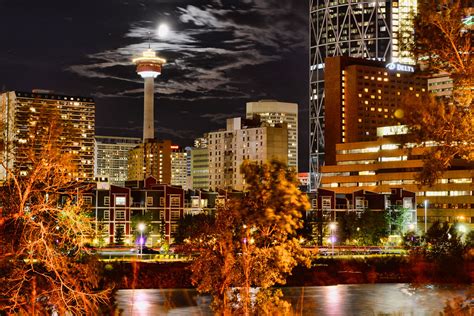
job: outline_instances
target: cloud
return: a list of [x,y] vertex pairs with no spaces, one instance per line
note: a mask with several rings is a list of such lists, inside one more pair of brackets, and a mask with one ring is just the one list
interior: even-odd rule
[[[155,120],[155,135],[158,135],[160,139],[169,138],[186,140],[196,138],[196,131],[191,130],[171,128],[159,125],[157,120]],[[119,126],[121,127],[113,126],[96,126],[96,129],[102,134],[109,134],[108,130],[112,133],[116,133],[119,129],[121,133],[128,135],[141,135],[143,130],[142,124],[134,125],[137,122],[129,121],[130,126]]]
[[199,116],[202,118],[208,119],[210,122],[222,125],[225,124],[227,118],[240,117],[242,113],[206,113]]
[[[88,55],[89,63],[70,66],[67,70],[84,77],[111,81],[94,94],[99,97],[138,97],[142,92],[142,80],[137,76],[130,76],[131,60],[149,46],[169,61],[164,67],[162,76],[157,79],[156,90],[160,97],[176,100],[191,100],[215,98],[249,98],[249,92],[242,88],[246,87],[259,78],[245,78],[242,71],[256,66],[281,60],[283,54],[294,50],[305,43],[305,34],[300,34],[291,23],[302,23],[299,16],[292,16],[291,4],[274,0],[244,0],[238,7],[223,4],[223,1],[214,0],[205,5],[192,5],[173,7],[166,3],[160,5],[168,5],[167,15],[171,15],[176,24],[174,28],[166,39],[153,40],[148,44],[152,22],[133,22],[124,37],[124,42],[130,42],[120,47],[103,51]],[[128,89],[117,88],[113,81],[120,81],[130,85]],[[246,18],[250,14],[253,18]]]

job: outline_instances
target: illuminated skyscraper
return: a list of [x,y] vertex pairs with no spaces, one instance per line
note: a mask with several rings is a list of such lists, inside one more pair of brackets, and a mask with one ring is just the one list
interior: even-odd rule
[[124,186],[127,179],[128,181],[128,159],[129,151],[137,146],[141,142],[141,138],[104,136],[95,136],[94,165],[94,171],[95,177],[106,177],[111,184],[118,186]]
[[187,172],[188,152],[182,149],[176,145],[172,145],[171,148],[172,149],[171,156],[171,185],[178,186],[182,187],[184,189],[188,189],[187,184]]
[[413,60],[400,41],[407,43],[413,39],[412,15],[416,13],[417,0],[384,1],[378,0],[311,0],[310,5],[310,87],[310,158],[310,190],[315,191],[320,182],[320,167],[324,162],[325,145],[324,138],[325,125],[324,110],[325,95],[324,88],[324,80],[325,58],[333,56],[345,56],[356,57],[408,64],[413,64]]
[[152,176],[160,183],[165,184],[171,184],[171,154],[173,145],[170,140],[147,139],[144,143],[140,144],[131,150],[129,151],[128,162],[128,180],[140,181]]

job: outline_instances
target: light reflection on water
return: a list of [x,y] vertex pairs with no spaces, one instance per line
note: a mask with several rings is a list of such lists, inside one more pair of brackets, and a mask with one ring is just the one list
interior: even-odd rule
[[[409,284],[363,284],[361,285],[345,285],[283,288],[285,298],[291,302],[295,314],[300,315],[398,315],[438,315],[443,309],[447,300],[457,296],[464,296],[469,286],[465,285],[460,286],[426,285],[415,287]],[[116,297],[118,307],[122,315],[144,316],[163,315],[212,315],[210,307],[210,298],[206,296],[199,296],[195,290],[187,289],[165,289],[161,290],[149,289],[139,289],[137,290],[119,290]]]

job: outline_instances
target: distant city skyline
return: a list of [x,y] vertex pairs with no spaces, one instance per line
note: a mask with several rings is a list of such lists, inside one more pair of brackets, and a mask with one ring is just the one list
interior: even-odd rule
[[[191,146],[194,139],[206,132],[225,127],[225,118],[238,116],[245,117],[245,102],[272,99],[299,104],[299,165],[302,170],[307,170],[308,118],[308,26],[307,21],[308,5],[306,1],[249,0],[231,4],[227,1],[158,1],[144,0],[131,2],[103,1],[84,1],[73,3],[51,0],[47,4],[28,1],[0,2],[0,33],[6,48],[0,51],[0,89],[27,91],[38,89],[52,90],[58,94],[92,96],[96,104],[96,135],[141,137],[143,125],[143,82],[136,74],[132,59],[149,45],[168,61],[155,85],[155,120],[156,138],[172,140],[181,146]],[[167,23],[171,30],[167,39],[158,39],[154,33],[159,23]]]

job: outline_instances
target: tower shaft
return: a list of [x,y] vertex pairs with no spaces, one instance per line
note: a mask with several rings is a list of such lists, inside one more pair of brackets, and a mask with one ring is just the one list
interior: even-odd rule
[[147,139],[154,139],[154,79],[155,78],[151,77],[144,78],[145,83],[144,90],[144,115],[143,136],[143,142]]

